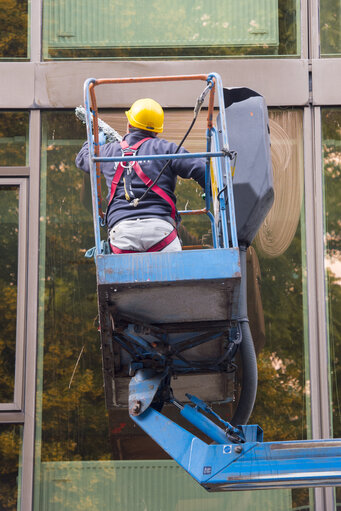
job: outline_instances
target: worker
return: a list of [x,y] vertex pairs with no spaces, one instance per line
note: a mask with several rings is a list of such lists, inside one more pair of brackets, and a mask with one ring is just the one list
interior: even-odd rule
[[[109,192],[109,201],[106,215],[111,249],[114,253],[173,251],[181,250],[181,244],[177,232],[180,221],[180,217],[176,209],[175,189],[177,176],[195,179],[204,189],[205,185],[205,161],[200,158],[178,158],[180,159],[163,160],[153,159],[136,162],[101,162],[101,171],[105,177]],[[152,99],[147,98],[135,101],[129,110],[125,112],[128,120],[126,134],[121,142],[106,143],[104,132],[99,131],[100,156],[109,157],[140,155],[175,154],[178,145],[157,137],[163,131],[164,113],[161,105]],[[88,145],[86,141],[76,158],[76,166],[89,173]],[[179,153],[188,153],[182,147]]]

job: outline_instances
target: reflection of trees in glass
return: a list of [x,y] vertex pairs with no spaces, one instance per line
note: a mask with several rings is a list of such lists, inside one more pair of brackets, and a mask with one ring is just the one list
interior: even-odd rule
[[17,285],[18,245],[18,192],[19,190],[17,186],[0,186],[0,250],[1,254],[0,261],[0,383],[0,402],[12,402],[14,397],[15,350],[16,338]]
[[6,112],[2,111],[0,114],[0,166],[26,166],[26,159],[28,135],[28,124],[29,116],[28,112]]
[[[95,267],[93,261],[84,258],[85,250],[93,246],[93,229],[91,216],[80,201],[83,174],[74,166],[74,160],[85,134],[85,128],[78,123],[72,112],[67,114],[49,113],[43,116],[44,129],[47,133],[46,204],[42,200],[41,209],[42,222],[45,222],[46,233],[44,310],[40,319],[44,322],[44,361],[42,453],[42,460],[102,459],[108,452],[106,413],[104,407],[104,398],[101,365],[100,343],[97,331],[97,317]],[[60,145],[58,139],[64,140]],[[72,142],[77,137],[79,141]]]
[[261,270],[261,292],[265,317],[266,335],[266,342],[264,348],[258,357],[259,379],[257,400],[251,422],[259,423],[264,429],[266,440],[302,439],[306,437],[305,392],[306,379],[304,361],[304,340],[303,323],[301,239],[299,228],[288,250],[279,257],[273,258],[259,257]]
[[[183,215],[179,232],[184,246],[191,245],[212,246],[211,226],[210,221],[206,215]],[[197,210],[205,208],[205,202],[203,198],[203,189],[197,183],[192,180],[179,179],[178,180],[176,192],[177,198],[177,206],[179,210]]]
[[325,203],[326,273],[328,298],[328,318],[329,326],[328,330],[330,346],[332,389],[332,404],[334,436],[338,438],[341,434],[341,420],[340,397],[341,373],[339,368],[341,357],[341,258],[341,223],[340,219],[341,201],[341,108],[327,108],[322,111],[323,144]]
[[17,492],[18,466],[19,454],[21,447],[21,441],[22,427],[15,425],[0,425],[0,509],[3,511],[17,511]]
[[341,7],[340,2],[335,2],[335,0],[320,0],[320,23],[321,45],[321,54],[326,55],[341,54],[341,33],[340,29],[341,17]]
[[298,34],[300,33],[299,27],[300,23],[300,11],[296,9],[297,4],[294,0],[290,2],[287,0],[278,0],[278,12],[279,34],[279,42],[278,55],[294,55],[300,53],[300,47]]
[[28,53],[27,47],[28,39],[28,0],[2,0],[0,4],[0,58],[12,59],[21,58],[28,58]]
[[[46,228],[44,311],[39,321],[44,321],[44,372],[42,442],[42,460],[83,460],[111,458],[111,449],[109,443],[101,369],[101,358],[95,318],[97,314],[95,272],[94,263],[83,258],[84,250],[94,245],[92,217],[80,202],[83,174],[74,167],[74,158],[85,136],[85,128],[74,119],[73,113],[45,112],[43,116],[44,130],[47,140],[46,161],[46,212],[43,198],[41,208],[41,216]],[[264,426],[267,439],[301,438],[305,436],[303,338],[301,239],[299,229],[288,250],[277,259],[260,258],[262,277],[261,284],[267,331],[266,347],[259,357],[259,394],[253,420]],[[199,187],[195,194],[192,185],[184,179],[178,187],[178,207],[183,208],[189,199],[191,208],[202,208],[204,204]],[[207,222],[200,218],[200,224],[192,224],[188,229],[191,235],[200,241],[208,228]],[[70,385],[71,378],[80,353],[81,357]],[[44,177],[42,183],[42,197],[44,197]]]
[[[95,268],[93,261],[84,258],[84,251],[94,245],[92,216],[83,205],[81,198],[83,190],[83,173],[74,167],[74,159],[86,135],[85,128],[74,118],[74,114],[53,112],[43,114],[43,143],[47,147],[42,159],[46,158],[46,206],[42,198],[41,211],[41,221],[45,222],[46,236],[44,295],[44,367],[42,441],[42,460],[80,460],[102,459],[110,456],[109,434],[105,408],[101,364],[100,341],[97,332],[97,314]],[[191,207],[202,208],[204,204],[199,186],[196,194],[191,187],[184,196],[192,200]],[[201,233],[208,230],[208,220],[201,227],[190,229],[190,233],[196,240]],[[44,176],[42,182],[42,197],[44,197]],[[80,354],[80,362],[76,364]]]

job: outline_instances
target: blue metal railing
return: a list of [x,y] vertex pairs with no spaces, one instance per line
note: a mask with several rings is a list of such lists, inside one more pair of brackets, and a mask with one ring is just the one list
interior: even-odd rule
[[[86,114],[87,137],[89,149],[89,161],[91,180],[94,229],[95,239],[95,249],[97,254],[102,254],[100,227],[103,223],[104,216],[101,207],[100,178],[100,162],[109,162],[134,161],[197,158],[206,158],[205,208],[201,210],[192,210],[180,211],[180,214],[197,214],[206,213],[211,223],[214,248],[238,248],[232,181],[231,164],[227,131],[225,117],[225,109],[221,77],[216,72],[208,75],[186,75],[174,77],[161,77],[114,79],[105,79],[97,80],[93,78],[87,79],[84,84],[84,99]],[[98,136],[98,113],[94,88],[104,83],[123,83],[157,81],[170,81],[193,80],[191,79],[206,80],[207,84],[212,84],[208,111],[207,146],[205,152],[135,156],[104,157],[99,155]],[[211,175],[210,162],[211,158],[215,158],[215,169],[217,188],[217,198],[219,215],[214,216],[211,212]],[[218,137],[217,131],[213,125],[213,109],[215,88],[217,93],[221,126],[221,132]]]

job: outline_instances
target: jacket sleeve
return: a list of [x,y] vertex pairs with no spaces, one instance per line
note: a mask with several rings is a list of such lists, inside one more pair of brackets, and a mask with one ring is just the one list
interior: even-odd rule
[[76,157],[75,162],[76,167],[88,173],[90,172],[89,163],[89,157],[88,142],[85,142]]
[[[179,159],[174,159],[172,166],[175,171],[180,177],[189,179],[191,178],[198,182],[201,187],[205,189],[205,160],[202,158],[183,158]],[[178,153],[187,153],[189,152],[182,147]]]

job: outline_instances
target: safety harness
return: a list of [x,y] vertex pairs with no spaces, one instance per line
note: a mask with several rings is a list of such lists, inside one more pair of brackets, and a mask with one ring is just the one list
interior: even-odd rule
[[[147,187],[152,185],[152,190],[168,203],[171,208],[171,217],[175,222],[176,214],[176,207],[174,202],[168,194],[157,185],[153,184],[153,180],[146,175],[137,161],[130,162],[119,162],[112,181],[109,202],[107,212],[114,198],[117,187],[123,174],[123,181],[126,199],[130,202],[135,198],[131,186],[131,173],[133,170]],[[147,137],[137,142],[137,143],[130,147],[128,143],[124,140],[120,142],[122,150],[122,156],[135,156],[137,151],[144,142],[152,138],[153,137]],[[175,226],[172,232],[160,241],[145,251],[148,252],[155,252],[160,251],[172,242],[177,236],[177,230]],[[128,250],[123,250],[110,244],[113,253],[119,254],[128,253],[135,253],[140,251]]]

